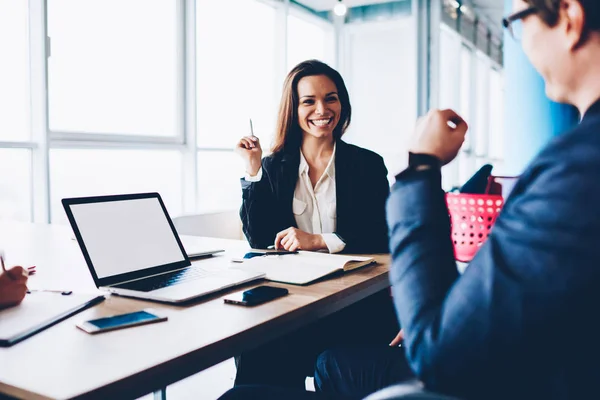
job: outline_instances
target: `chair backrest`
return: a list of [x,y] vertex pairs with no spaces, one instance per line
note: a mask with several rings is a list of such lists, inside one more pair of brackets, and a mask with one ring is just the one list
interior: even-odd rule
[[241,227],[241,221],[237,211],[224,211],[220,212],[180,216],[173,218],[173,222],[177,231],[181,235],[200,236],[229,239],[234,239],[238,240],[243,239],[243,235]]

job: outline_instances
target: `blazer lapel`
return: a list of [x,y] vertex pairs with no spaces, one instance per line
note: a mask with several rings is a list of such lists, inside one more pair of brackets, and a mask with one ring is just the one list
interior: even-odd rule
[[339,139],[336,146],[335,165],[336,187],[337,219],[337,225],[336,230],[345,232],[347,224],[351,223],[352,217],[351,213],[352,207],[353,197],[352,163],[349,145]]

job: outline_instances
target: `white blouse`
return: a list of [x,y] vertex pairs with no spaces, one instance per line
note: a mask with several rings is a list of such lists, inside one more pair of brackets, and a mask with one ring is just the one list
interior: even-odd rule
[[[311,234],[321,234],[330,253],[337,253],[345,249],[345,243],[335,234],[337,217],[336,202],[335,159],[336,149],[334,145],[334,150],[330,160],[323,174],[313,188],[309,175],[309,166],[302,152],[300,152],[300,161],[298,173],[298,180],[295,188],[292,208],[297,226],[301,230]],[[245,176],[246,181],[257,182],[262,178],[262,167],[255,177]]]

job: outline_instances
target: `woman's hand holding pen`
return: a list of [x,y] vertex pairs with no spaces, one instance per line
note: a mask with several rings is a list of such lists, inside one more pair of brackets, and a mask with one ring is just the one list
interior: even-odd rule
[[26,295],[27,289],[28,272],[20,266],[16,266],[7,270],[5,269],[0,272],[0,309],[16,305],[22,301]]
[[262,151],[259,139],[255,136],[245,136],[236,144],[235,152],[240,155],[245,162],[246,172],[251,176],[256,176],[261,167]]
[[243,137],[236,146],[235,150],[244,160],[246,164],[246,172],[251,176],[256,176],[261,168],[262,151],[259,139],[254,134],[252,119],[250,119],[249,122],[251,135]]

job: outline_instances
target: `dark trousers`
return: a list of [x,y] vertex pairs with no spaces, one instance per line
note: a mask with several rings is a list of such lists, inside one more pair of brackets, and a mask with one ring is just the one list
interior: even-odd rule
[[336,313],[316,323],[245,353],[236,358],[237,371],[235,385],[263,385],[285,387],[304,390],[306,377],[313,375],[317,358],[325,350],[336,347],[373,346],[384,347],[395,337],[399,329],[389,291],[384,290]]
[[408,380],[414,379],[415,375],[409,367],[402,348],[381,346],[382,347],[343,348],[327,350],[319,356],[315,371],[315,388],[324,398],[331,399],[358,400],[388,386]]
[[253,399],[274,400],[278,399],[301,400],[357,400],[362,399],[372,393],[391,385],[412,379],[414,375],[407,363],[402,348],[379,347],[361,348],[332,349],[321,354],[318,358],[315,370],[315,387],[317,392],[307,392],[300,389],[261,385],[238,386],[226,393],[220,400],[244,400]]

